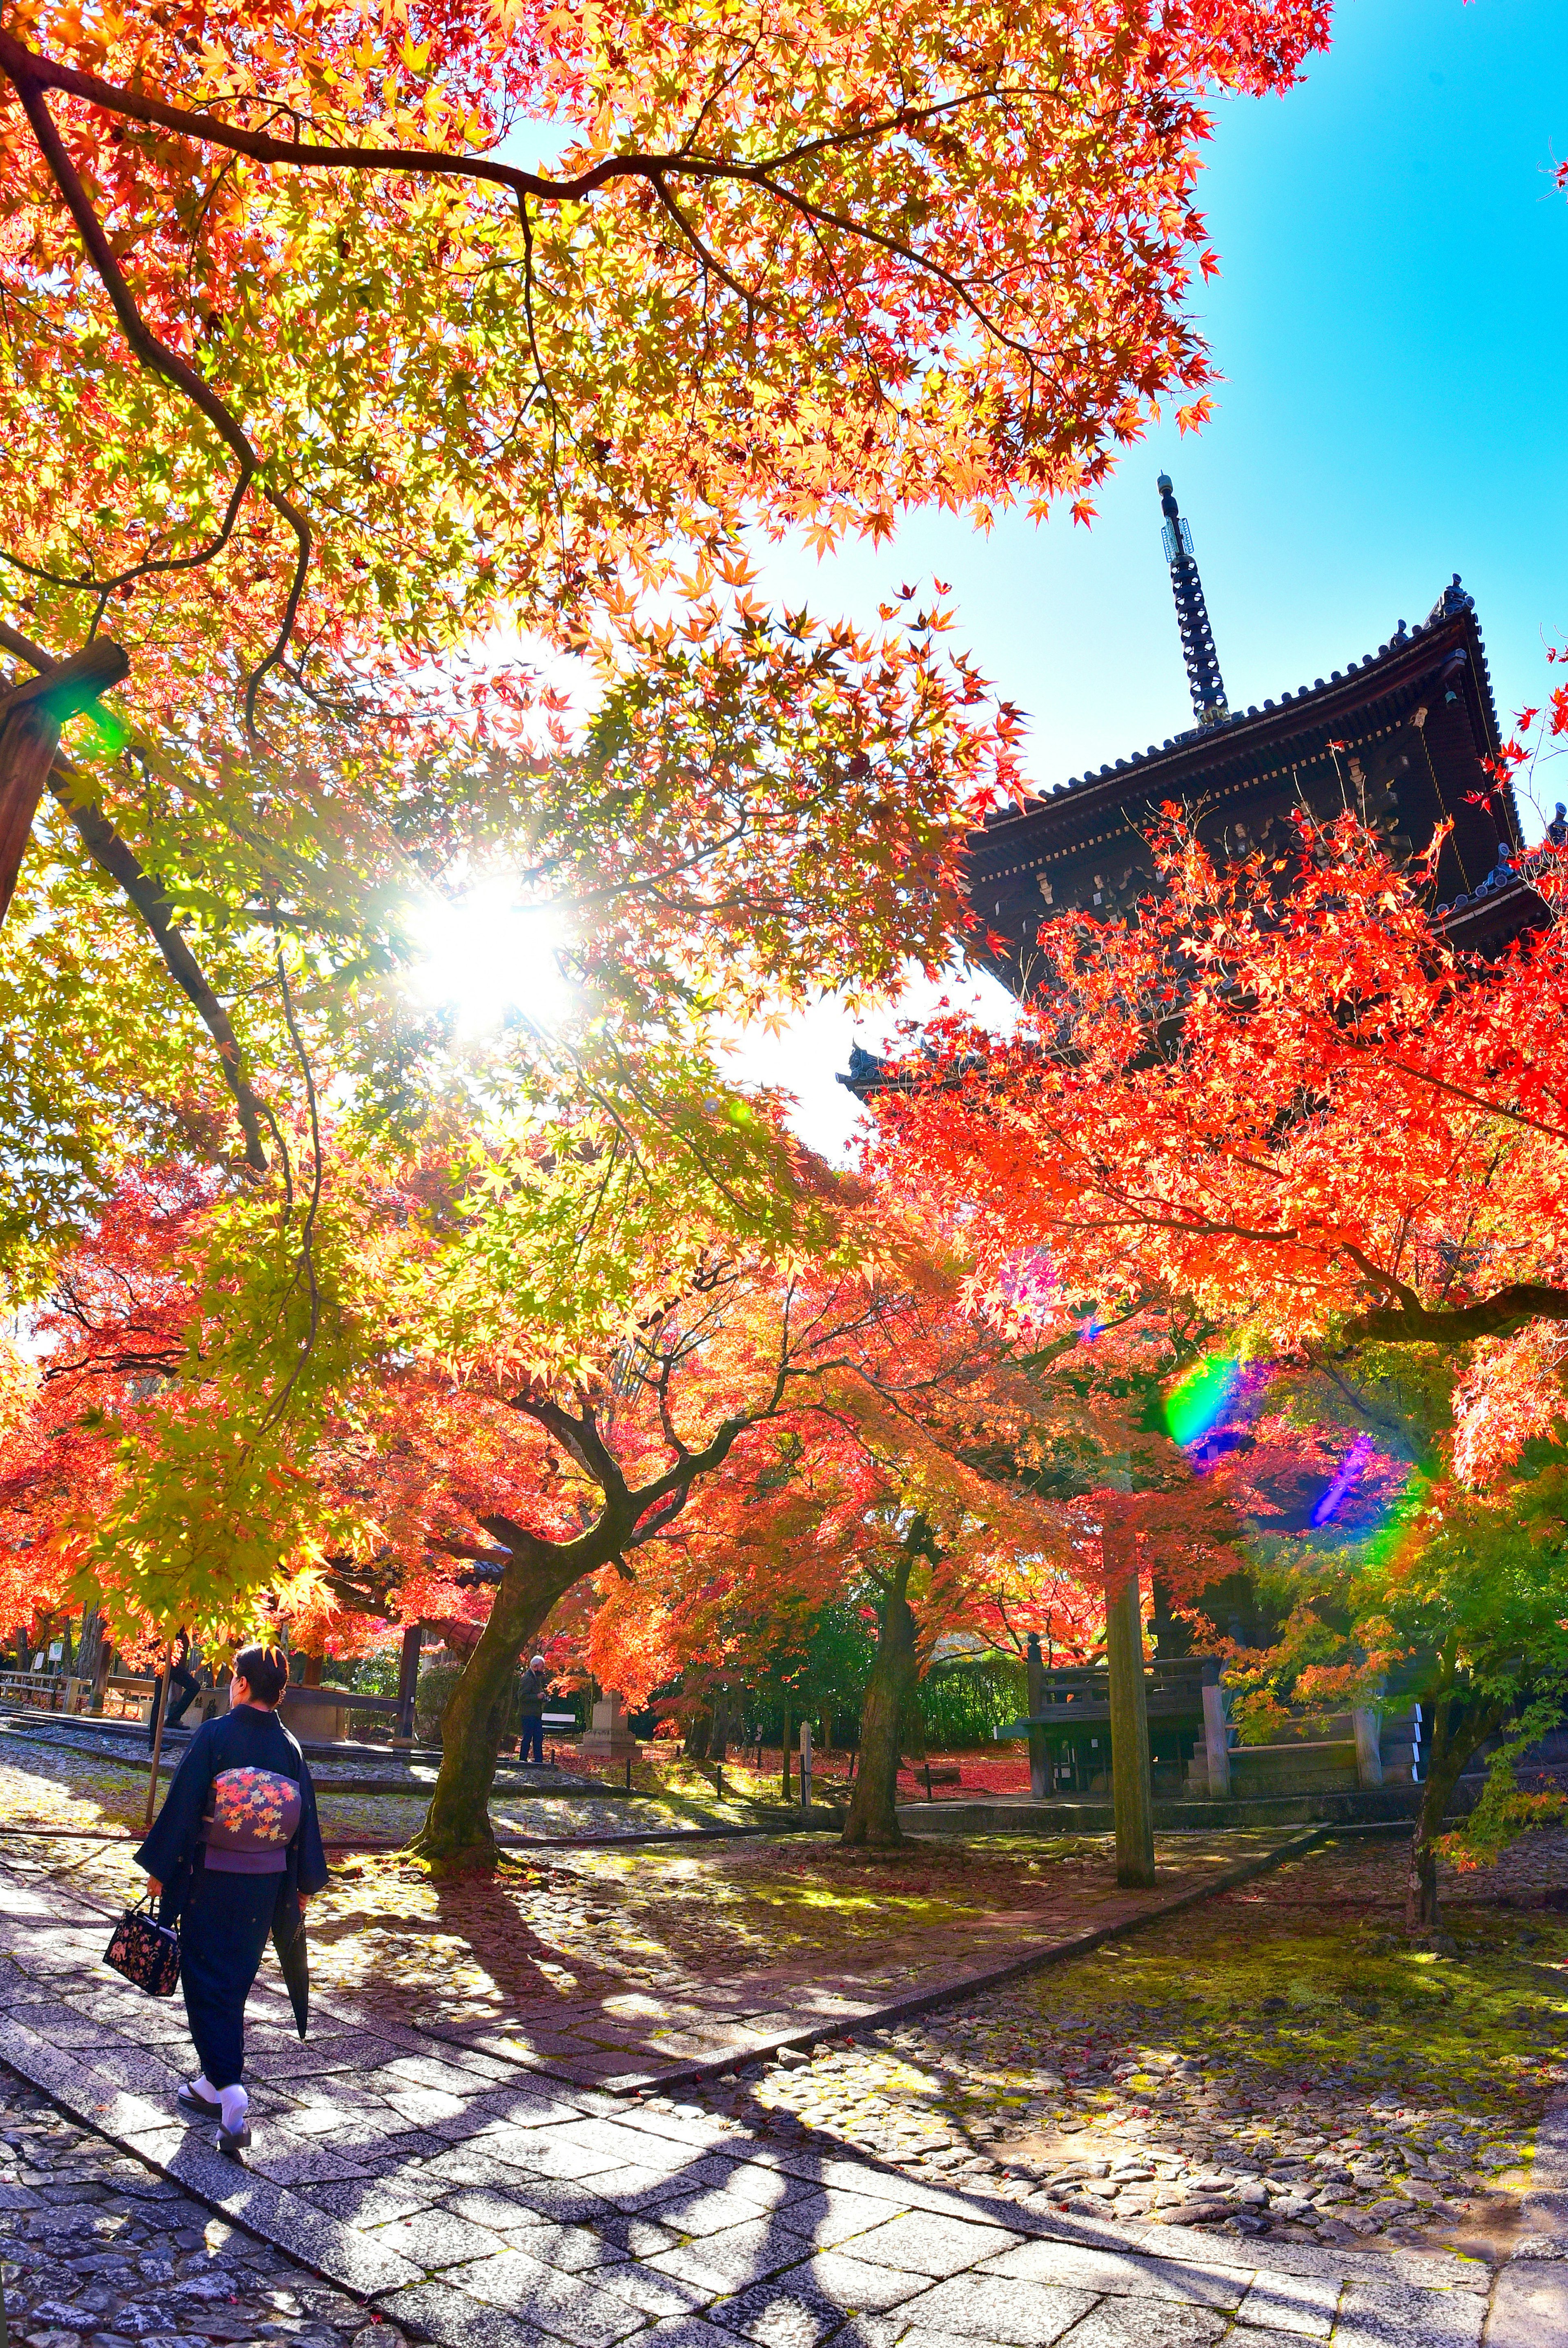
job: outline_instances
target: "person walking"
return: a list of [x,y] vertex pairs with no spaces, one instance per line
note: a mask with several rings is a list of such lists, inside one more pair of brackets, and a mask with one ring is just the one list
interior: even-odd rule
[[538,1766],[544,1766],[542,1706],[548,1693],[549,1676],[543,1654],[535,1654],[520,1683],[520,1728],[519,1760],[525,1764],[532,1760]]
[[288,1659],[278,1647],[249,1645],[234,1660],[230,1712],[202,1724],[182,1758],[158,1818],[135,1855],[159,1902],[159,1921],[181,1927],[181,1988],[200,2070],[176,2099],[187,2117],[219,2121],[218,2148],[233,2156],[249,2145],[249,2094],[244,2085],[244,2008],[270,1931],[287,1948],[301,1929],[307,1901],[329,1880],[310,1774],[299,1745],[277,1717],[277,1706],[288,1684]]
[[[189,1668],[190,1643],[187,1632],[182,1628],[177,1634],[171,1649],[164,1722],[165,1732],[172,1727],[200,1689],[199,1676]],[[156,1736],[159,1688],[156,1685],[148,1725],[149,1750],[153,1747]]]

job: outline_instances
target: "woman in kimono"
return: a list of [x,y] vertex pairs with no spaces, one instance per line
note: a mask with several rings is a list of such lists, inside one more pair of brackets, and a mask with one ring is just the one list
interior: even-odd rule
[[198,2077],[179,2094],[179,2107],[190,2117],[220,2121],[218,2148],[232,2156],[250,2144],[248,2092],[242,2085],[244,2008],[270,1931],[285,1948],[302,1926],[302,1909],[328,1879],[310,1773],[298,1744],[276,1715],[288,1678],[287,1657],[276,1647],[251,1645],[235,1657],[229,1713],[204,1723],[184,1754],[152,1829],[135,1855],[160,1901],[160,1921],[180,1923],[182,1984],[189,2023],[200,2067]]

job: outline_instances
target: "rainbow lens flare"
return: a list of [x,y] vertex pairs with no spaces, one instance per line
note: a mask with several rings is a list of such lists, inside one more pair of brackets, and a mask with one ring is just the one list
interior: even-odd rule
[[1235,1396],[1240,1382],[1240,1366],[1234,1358],[1214,1355],[1205,1357],[1183,1377],[1165,1400],[1166,1426],[1175,1443],[1186,1448],[1211,1435]]
[[1339,1467],[1330,1485],[1311,1513],[1310,1525],[1316,1530],[1333,1521],[1373,1456],[1374,1447],[1369,1437],[1364,1435],[1357,1437]]

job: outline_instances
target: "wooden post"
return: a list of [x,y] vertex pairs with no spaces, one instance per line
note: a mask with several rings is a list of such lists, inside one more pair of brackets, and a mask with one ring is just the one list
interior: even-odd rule
[[1380,1787],[1384,1783],[1380,1745],[1380,1708],[1376,1706],[1362,1706],[1352,1709],[1352,1723],[1356,1744],[1358,1777],[1358,1786],[1363,1788]]
[[128,673],[129,661],[122,647],[108,638],[98,638],[73,657],[43,675],[0,694],[0,923],[8,910],[37,809],[58,745],[62,724],[86,708]]
[[423,1634],[423,1623],[414,1623],[405,1629],[400,1654],[398,1691],[399,1709],[394,1740],[395,1745],[412,1745],[415,1738],[416,1690]]
[[[1045,1700],[1046,1673],[1038,1633],[1031,1632],[1028,1637],[1026,1657],[1028,1712],[1031,1720],[1039,1717]],[[1051,1789],[1049,1780],[1050,1753],[1045,1730],[1031,1727],[1028,1740],[1031,1795],[1035,1799],[1044,1798]]]
[[1113,1798],[1118,1885],[1142,1889],[1154,1884],[1152,1774],[1147,1718],[1135,1528],[1117,1512],[1108,1513],[1102,1533],[1102,1558],[1106,1575],[1107,1643]]
[[800,1804],[803,1809],[809,1810],[812,1799],[813,1756],[813,1735],[810,1721],[802,1720],[799,1729],[800,1766]]
[[143,1825],[149,1830],[153,1820],[165,1716],[171,1669],[172,1641],[166,1643],[163,1667],[154,1701],[153,1746]]

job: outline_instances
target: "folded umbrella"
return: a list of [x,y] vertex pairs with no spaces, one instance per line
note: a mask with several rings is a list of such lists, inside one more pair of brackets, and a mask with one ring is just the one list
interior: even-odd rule
[[306,2037],[309,2008],[309,1971],[304,1914],[296,1895],[289,1891],[281,1896],[274,1912],[272,1930],[273,1947],[289,1993],[299,2037]]

